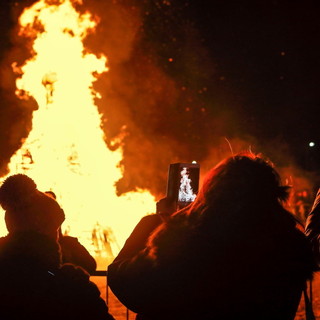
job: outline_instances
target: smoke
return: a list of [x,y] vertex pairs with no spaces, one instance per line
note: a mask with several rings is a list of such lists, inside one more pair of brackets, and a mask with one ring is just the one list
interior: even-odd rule
[[214,101],[208,92],[209,81],[214,69],[207,52],[201,43],[201,37],[189,21],[184,21],[180,7],[150,1],[138,6],[132,1],[102,2],[90,1],[91,10],[101,18],[95,34],[87,42],[88,47],[95,52],[103,52],[107,55],[110,71],[100,78],[95,88],[102,94],[103,99],[97,103],[104,119],[103,128],[106,133],[108,146],[112,145],[112,140],[121,134],[124,153],[124,158],[121,164],[124,168],[124,176],[118,183],[119,193],[128,191],[138,187],[147,188],[154,194],[164,194],[166,187],[167,170],[170,163],[177,162],[190,162],[194,160],[201,162],[206,156],[209,148],[225,129],[225,123],[229,116],[225,112],[223,117],[218,105],[218,101]]
[[[37,107],[36,101],[32,99],[26,100],[17,98],[15,94],[16,87],[15,84],[16,76],[13,71],[13,63],[20,65],[28,58],[30,54],[28,45],[23,38],[18,37],[18,31],[17,20],[24,7],[22,3],[17,3],[13,1],[5,1],[1,6],[0,32],[1,36],[0,47],[0,97],[1,101],[0,114],[0,175],[7,175],[7,165],[13,153],[20,148],[23,142],[31,129],[32,113]],[[25,1],[24,5],[31,4],[31,1]]]

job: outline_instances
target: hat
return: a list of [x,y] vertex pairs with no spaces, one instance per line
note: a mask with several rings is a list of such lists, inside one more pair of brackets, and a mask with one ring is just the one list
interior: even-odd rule
[[0,188],[0,204],[5,211],[5,220],[7,228],[9,232],[20,231],[34,231],[51,236],[56,238],[58,228],[60,227],[65,218],[64,212],[59,205],[53,198],[38,190],[35,182],[29,177],[23,174],[17,174],[9,177],[5,180]]

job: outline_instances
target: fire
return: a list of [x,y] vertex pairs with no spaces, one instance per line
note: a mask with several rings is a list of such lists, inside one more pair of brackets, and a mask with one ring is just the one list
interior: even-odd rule
[[33,41],[32,51],[34,55],[21,67],[14,65],[14,71],[20,73],[16,83],[18,96],[22,98],[34,97],[39,107],[33,114],[32,130],[20,149],[12,157],[9,164],[9,174],[24,173],[33,178],[41,191],[53,190],[57,196],[57,200],[65,210],[66,218],[63,228],[67,229],[91,250],[91,232],[95,226],[102,226],[110,234],[114,235],[115,240],[109,239],[114,255],[118,251],[134,226],[143,215],[154,212],[155,206],[155,199],[148,191],[140,190],[117,196],[115,184],[122,176],[123,170],[119,164],[123,157],[121,146],[113,152],[106,147],[104,132],[101,128],[101,117],[93,101],[100,98],[100,94],[93,89],[93,84],[99,75],[107,71],[107,59],[103,54],[99,57],[86,51],[83,42],[88,33],[94,31],[96,24],[90,13],[79,14],[74,7],[75,1],[68,0],[52,1],[41,0],[25,10],[19,18],[21,36],[30,37]]

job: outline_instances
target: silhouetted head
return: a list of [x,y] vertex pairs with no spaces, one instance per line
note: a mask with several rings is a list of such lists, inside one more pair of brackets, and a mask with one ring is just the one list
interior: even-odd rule
[[23,174],[17,174],[9,177],[5,180],[0,188],[0,204],[5,211],[5,220],[7,228],[9,232],[20,231],[35,231],[49,236],[55,239],[57,238],[57,231],[65,218],[64,213],[57,202],[53,198],[38,190],[34,180]]
[[275,206],[280,206],[282,201],[288,199],[288,186],[283,186],[279,175],[271,161],[263,159],[261,155],[254,154],[250,152],[243,152],[227,158],[222,161],[207,173],[202,186],[195,201],[190,209],[191,211],[206,212],[208,207],[219,214],[228,214],[233,215],[237,212],[247,210],[247,212],[257,209],[262,210],[266,207]]

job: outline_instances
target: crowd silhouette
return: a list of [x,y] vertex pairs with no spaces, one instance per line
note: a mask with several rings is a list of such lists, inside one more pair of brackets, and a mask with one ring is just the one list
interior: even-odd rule
[[65,218],[63,210],[53,198],[38,190],[34,181],[26,175],[18,174],[9,177],[5,180],[0,188],[0,203],[5,211],[5,221],[8,231],[8,235],[0,239],[0,319],[7,319],[93,319],[110,320],[114,318],[109,314],[107,305],[100,296],[100,292],[96,285],[89,280],[89,274],[81,267],[69,263],[63,264],[61,260],[61,251],[58,231]]
[[[195,199],[190,205],[177,210],[176,204],[171,198],[163,198],[157,204],[157,212],[142,218],[106,271],[110,288],[123,305],[137,314],[136,320],[232,320],[242,318],[248,320],[293,320],[307,284],[320,267],[320,191],[305,222],[301,223],[285,206],[291,187],[282,184],[280,176],[272,162],[260,155],[249,152],[242,152],[224,159],[208,172]],[[8,230],[8,235],[0,238],[0,318],[7,319],[114,319],[98,288],[90,279],[97,266],[95,260],[77,238],[63,235],[60,228],[66,216],[52,192],[40,192],[34,180],[23,174],[16,174],[6,178],[0,187],[0,204],[5,211],[4,221]]]

